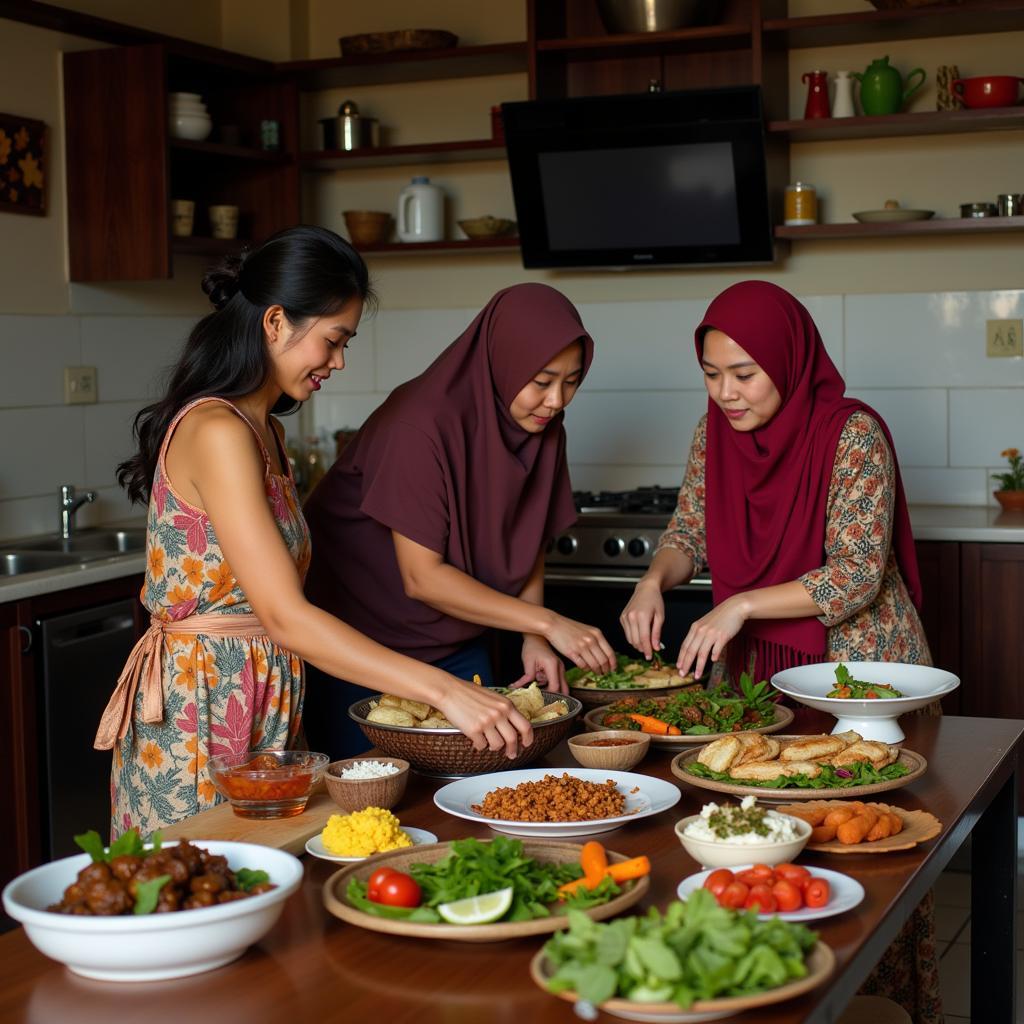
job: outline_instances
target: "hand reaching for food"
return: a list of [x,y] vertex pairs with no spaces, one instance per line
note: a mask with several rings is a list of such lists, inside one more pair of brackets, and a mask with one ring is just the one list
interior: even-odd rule
[[538,636],[527,634],[524,638],[522,649],[523,676],[510,685],[515,690],[534,681],[546,687],[549,691],[566,694],[568,690],[564,664],[548,642]]
[[602,673],[613,672],[617,666],[616,655],[601,630],[554,613],[552,622],[545,636],[552,647],[568,658],[578,667],[589,669]]
[[665,617],[664,601],[660,588],[653,581],[641,580],[637,585],[631,598],[620,616],[620,622],[628,642],[649,660],[661,649],[661,632]]

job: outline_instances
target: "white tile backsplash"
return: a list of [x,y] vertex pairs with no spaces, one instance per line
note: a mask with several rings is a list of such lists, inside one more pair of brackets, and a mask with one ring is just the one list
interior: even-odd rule
[[[992,505],[990,473],[1001,469],[999,451],[1010,446],[1024,448],[1024,359],[986,359],[984,320],[1024,317],[1024,290],[1013,291],[803,296],[834,362],[847,379],[849,392],[874,406],[892,429],[910,501],[920,503]],[[84,303],[70,316],[0,316],[0,436],[6,440],[0,460],[0,539],[55,530],[57,489],[62,482],[99,491],[99,501],[78,513],[83,526],[135,514],[114,482],[115,465],[131,451],[130,422],[136,410],[157,393],[163,371],[176,357],[195,321],[190,316],[144,315],[147,302],[120,315],[94,315]],[[574,487],[594,490],[679,484],[694,428],[708,404],[692,347],[692,333],[708,302],[692,300],[590,303],[578,307],[596,346],[593,370],[567,413],[568,449]],[[385,309],[364,321],[347,355],[345,371],[335,373],[299,416],[284,420],[290,440],[313,431],[359,427],[397,385],[421,372],[474,319],[477,309]],[[96,365],[100,402],[91,406],[63,406],[63,366]]]
[[99,397],[103,403],[138,399],[152,400],[162,393],[165,372],[176,360],[194,324],[194,319],[182,317],[85,316],[81,318],[82,363],[97,367]]
[[3,369],[0,379],[0,408],[61,405],[64,399],[63,384],[65,366],[81,365],[80,318],[69,316],[0,316],[0,365]]

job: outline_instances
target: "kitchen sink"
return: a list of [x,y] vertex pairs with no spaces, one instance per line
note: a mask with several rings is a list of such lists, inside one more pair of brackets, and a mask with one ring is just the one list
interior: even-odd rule
[[146,540],[145,528],[117,529],[99,529],[84,530],[74,534],[68,540],[57,537],[42,538],[38,540],[22,542],[21,548],[37,552],[57,552],[76,555],[80,558],[96,558],[114,554],[138,552],[145,550]]
[[73,554],[27,550],[14,550],[0,553],[0,577],[10,577],[28,573],[39,572],[71,565],[81,564],[82,559]]

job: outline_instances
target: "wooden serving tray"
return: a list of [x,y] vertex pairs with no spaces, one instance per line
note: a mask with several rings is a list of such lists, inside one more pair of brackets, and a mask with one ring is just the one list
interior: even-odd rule
[[182,822],[160,830],[164,841],[176,841],[180,839],[236,841],[254,843],[287,851],[297,856],[305,853],[305,842],[322,831],[331,815],[344,813],[330,797],[324,789],[320,788],[312,794],[303,813],[291,818],[260,820],[243,818],[234,813],[230,804],[225,802],[191,817]]
[[[922,810],[908,810],[888,804],[878,804],[903,819],[903,829],[896,835],[868,842],[845,844],[835,840],[824,843],[809,842],[806,849],[811,851],[844,854],[864,854],[884,853],[910,849],[921,843],[933,839],[941,832],[942,824],[934,815]],[[821,809],[828,811],[846,806],[849,801],[841,800],[819,800],[795,804],[781,805],[773,808],[781,813],[791,813],[796,815]]]
[[[474,942],[498,941],[551,933],[565,926],[567,922],[566,914],[553,907],[551,916],[527,921],[469,925],[435,924],[377,917],[351,905],[344,894],[352,877],[365,881],[384,864],[402,872],[414,863],[433,863],[447,856],[452,847],[451,841],[440,844],[388,852],[344,867],[331,876],[323,886],[323,898],[326,909],[335,916],[347,922],[370,930],[407,937]],[[583,846],[573,843],[523,839],[523,853],[542,862],[564,863],[578,861]],[[625,884],[623,893],[607,903],[585,911],[593,920],[602,920],[620,913],[637,903],[649,889],[649,875]],[[625,855],[607,851],[609,863],[616,863],[628,859]]]

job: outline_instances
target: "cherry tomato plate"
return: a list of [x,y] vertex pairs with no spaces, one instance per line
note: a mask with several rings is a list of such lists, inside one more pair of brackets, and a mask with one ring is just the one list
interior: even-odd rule
[[[306,842],[305,847],[307,853],[324,860],[340,863],[356,862],[368,859],[365,857],[345,857],[333,855],[324,847],[321,834],[317,833]],[[412,827],[402,826],[402,831],[406,832],[415,846],[433,844],[438,842],[438,836],[428,831]]]
[[[817,907],[802,906],[800,910],[779,911],[775,914],[759,914],[764,918],[776,916],[784,920],[803,923],[847,912],[860,904],[866,895],[862,885],[852,877],[833,870],[818,868],[809,868],[812,878],[819,878],[827,881],[830,891],[830,898],[824,906]],[[706,880],[714,872],[706,870],[689,876],[679,883],[676,894],[683,901],[695,890],[703,887]],[[732,869],[736,875],[753,867],[752,863]]]

